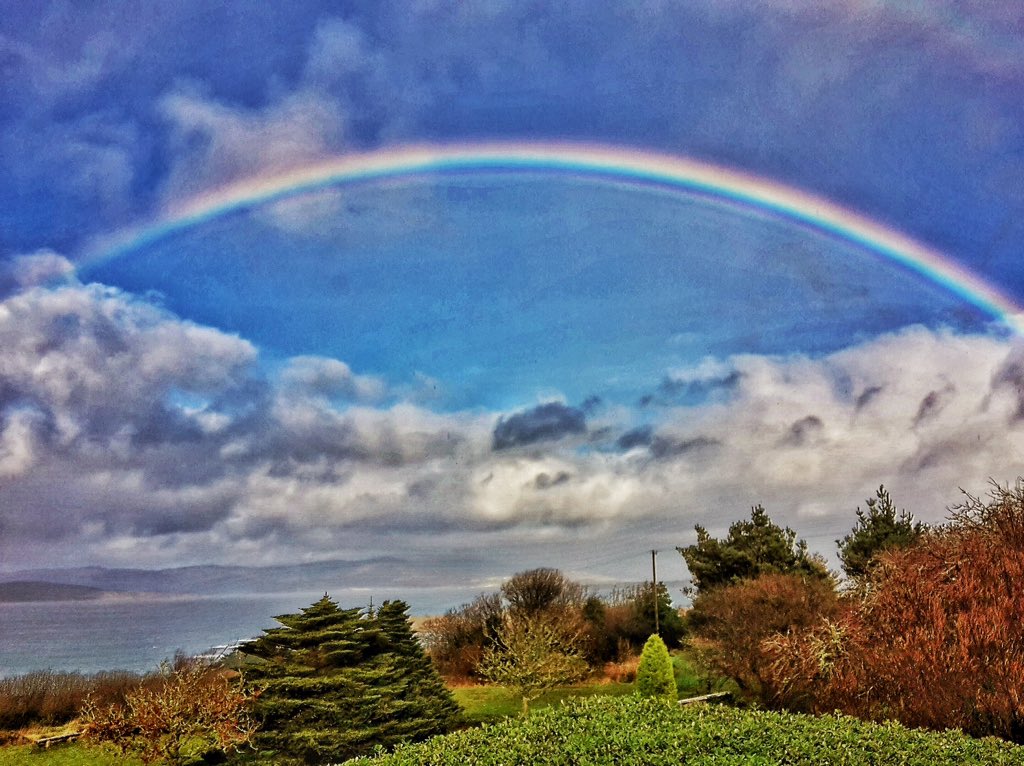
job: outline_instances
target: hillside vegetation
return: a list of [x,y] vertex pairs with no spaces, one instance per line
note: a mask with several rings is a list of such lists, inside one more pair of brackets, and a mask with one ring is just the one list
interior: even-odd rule
[[816,717],[703,706],[677,707],[656,699],[634,697],[597,697],[569,700],[562,705],[538,711],[527,718],[508,719],[498,724],[437,737],[420,744],[401,746],[393,753],[353,760],[347,763],[380,766],[507,766],[511,764],[558,766],[573,764],[654,766],[697,762],[703,766],[738,766],[742,764],[786,764],[790,766],[853,766],[887,764],[914,766],[1024,765],[1024,748],[992,739],[977,740],[956,732],[932,733],[907,729],[895,723],[874,724],[843,716]]

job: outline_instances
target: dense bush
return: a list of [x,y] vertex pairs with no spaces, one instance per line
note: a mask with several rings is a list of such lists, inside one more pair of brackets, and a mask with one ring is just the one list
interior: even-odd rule
[[670,648],[678,647],[685,632],[683,620],[672,604],[668,589],[660,582],[653,591],[650,582],[616,590],[608,596],[589,593],[585,587],[567,578],[557,569],[542,568],[517,573],[502,585],[499,594],[481,595],[469,603],[423,622],[419,634],[428,653],[441,673],[452,682],[482,679],[480,664],[499,628],[509,620],[530,619],[535,616],[553,617],[577,638],[576,645],[591,667],[613,662],[626,662],[640,650],[648,636],[656,631],[655,604],[657,609],[659,633]]
[[646,697],[654,697],[672,700],[677,699],[677,691],[672,662],[665,644],[659,636],[651,635],[644,646],[637,669],[636,682],[637,690],[640,695]]
[[34,672],[12,678],[0,679],[0,729],[18,729],[32,724],[57,725],[67,722],[78,716],[87,698],[91,697],[104,705],[122,701],[126,692],[140,683],[140,675],[124,672],[108,672],[92,675],[50,671]]
[[995,488],[988,503],[972,497],[956,509],[949,525],[926,532],[916,545],[882,555],[868,577],[866,590],[846,613],[799,635],[774,642],[774,684],[787,687],[789,695],[802,697],[816,710],[838,709],[872,719],[895,718],[909,725],[936,728],[956,727],[977,735],[993,734],[1024,743],[1024,596],[1024,485]]
[[799,708],[800,697],[793,694],[792,684],[780,683],[775,669],[779,654],[772,649],[774,639],[819,625],[823,619],[833,617],[840,608],[834,582],[820,577],[810,577],[793,574],[766,574],[759,577],[700,592],[688,616],[696,636],[694,643],[712,669],[734,680],[744,694],[771,708]]
[[472,729],[432,739],[422,744],[398,747],[394,753],[351,763],[384,766],[503,766],[520,763],[535,766],[566,766],[573,764],[640,766],[676,766],[681,763],[720,764],[787,764],[791,766],[818,766],[829,763],[856,766],[896,763],[908,766],[963,766],[1017,764],[1024,762],[1024,748],[990,740],[981,742],[955,732],[938,734],[909,730],[895,724],[878,725],[840,716],[812,717],[697,705],[679,709],[652,699],[632,697],[578,699],[536,712],[527,719],[510,719],[493,726]]
[[419,631],[420,638],[439,671],[447,678],[461,680],[473,677],[485,650],[495,632],[502,623],[504,611],[501,596],[497,594],[481,594],[471,602],[456,609],[452,609],[443,615],[426,620]]
[[124,755],[136,755],[145,763],[183,764],[200,757],[229,752],[249,743],[256,728],[247,711],[250,698],[232,674],[201,660],[192,659],[174,664],[165,663],[157,683],[140,683],[126,693],[123,703],[100,706],[90,699],[83,709],[84,735],[88,740],[115,745]]

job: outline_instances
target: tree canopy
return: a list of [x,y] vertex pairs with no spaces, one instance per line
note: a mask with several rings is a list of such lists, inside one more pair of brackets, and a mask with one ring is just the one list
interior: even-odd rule
[[770,519],[762,505],[756,505],[751,510],[751,519],[734,522],[730,527],[726,537],[721,540],[713,538],[704,527],[696,524],[697,541],[694,545],[676,548],[684,559],[691,574],[694,589],[701,592],[720,586],[770,573],[801,574],[818,577],[830,577],[829,572],[822,559],[808,553],[806,541],[796,539],[796,533],[791,528],[781,528]]
[[312,764],[339,762],[370,751],[377,745],[391,746],[400,742],[417,740],[451,729],[460,711],[413,635],[407,616],[408,606],[402,601],[385,602],[374,615],[357,608],[342,609],[327,596],[297,613],[275,617],[283,626],[269,629],[241,649],[250,658],[245,671],[247,683],[258,692],[253,712],[261,727],[255,744],[276,763],[298,762]]
[[926,527],[922,523],[914,521],[913,515],[904,510],[898,511],[884,485],[878,488],[875,498],[866,499],[867,510],[863,511],[858,507],[856,511],[857,521],[851,532],[841,539],[836,541],[843,570],[849,578],[856,581],[863,580],[873,566],[878,555],[883,551],[894,548],[905,548],[920,538]]

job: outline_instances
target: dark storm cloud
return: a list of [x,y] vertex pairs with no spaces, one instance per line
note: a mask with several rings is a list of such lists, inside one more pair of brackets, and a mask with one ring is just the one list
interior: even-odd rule
[[494,450],[500,450],[560,439],[567,436],[586,433],[586,416],[583,410],[556,402],[549,402],[509,416],[500,418],[494,429],[492,446]]

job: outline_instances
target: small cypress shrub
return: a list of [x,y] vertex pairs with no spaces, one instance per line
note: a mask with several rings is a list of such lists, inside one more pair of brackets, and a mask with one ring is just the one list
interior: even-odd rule
[[658,697],[673,701],[677,699],[677,691],[672,664],[666,645],[658,635],[654,634],[648,638],[643,649],[637,672],[637,678],[636,683],[639,694],[646,697]]

